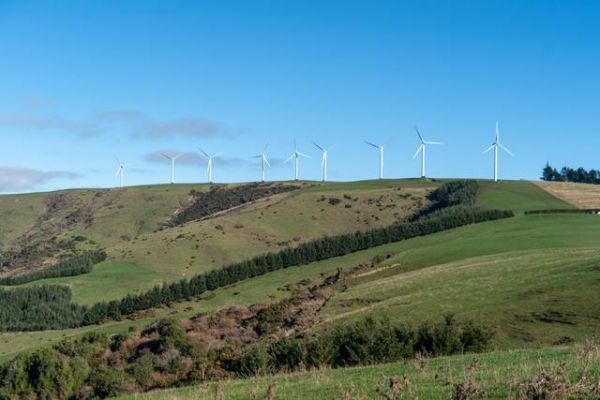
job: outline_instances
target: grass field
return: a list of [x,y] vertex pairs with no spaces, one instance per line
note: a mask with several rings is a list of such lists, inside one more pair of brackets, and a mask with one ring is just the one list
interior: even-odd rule
[[[384,398],[382,392],[389,388],[390,379],[396,378],[400,384],[403,398],[436,399],[450,399],[454,393],[454,385],[471,381],[476,388],[483,391],[483,398],[490,399],[517,398],[522,383],[533,380],[543,370],[556,375],[556,371],[563,362],[571,382],[577,381],[583,366],[581,346],[547,348],[538,350],[522,350],[436,358],[419,362],[413,361],[364,367],[316,371],[284,375],[271,376],[242,380],[234,380],[122,397],[122,399],[167,400],[212,399],[232,400],[239,399],[264,399],[270,385],[274,390],[272,399],[365,399]],[[591,383],[600,379],[600,358],[596,347],[591,354],[592,363],[588,373]]]

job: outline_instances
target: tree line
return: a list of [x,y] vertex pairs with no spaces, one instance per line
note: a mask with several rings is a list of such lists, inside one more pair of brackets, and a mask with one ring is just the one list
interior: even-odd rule
[[65,259],[50,267],[43,269],[15,276],[0,278],[0,285],[20,285],[42,279],[80,275],[88,273],[92,271],[94,265],[105,260],[107,256],[105,252],[101,250],[90,250]]
[[581,167],[575,169],[568,167],[562,167],[560,171],[552,167],[548,162],[543,169],[541,179],[545,181],[568,182],[595,184],[600,184],[600,171],[593,169],[587,170]]
[[48,285],[39,286],[10,288],[11,289],[0,289],[0,331],[29,331],[72,328],[80,325],[87,308],[71,302],[71,290],[68,286]]

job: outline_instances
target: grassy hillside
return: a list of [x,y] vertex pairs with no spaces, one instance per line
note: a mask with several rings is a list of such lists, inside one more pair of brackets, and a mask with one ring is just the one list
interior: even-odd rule
[[[504,330],[500,329],[498,345],[503,346],[550,343],[558,339],[568,328],[575,333],[565,335],[580,338],[598,327],[592,323],[564,324],[557,322],[544,322],[531,316],[532,311],[539,314],[553,307],[542,307],[558,299],[567,299],[598,280],[592,264],[597,254],[600,220],[588,215],[546,215],[542,216],[524,216],[466,227],[384,246],[305,266],[289,268],[239,283],[232,287],[216,291],[214,296],[199,302],[185,303],[174,310],[158,311],[157,315],[173,312],[177,315],[188,316],[196,312],[212,310],[232,305],[266,302],[289,295],[289,291],[281,290],[287,283],[294,283],[307,279],[316,281],[322,274],[363,263],[378,255],[394,254],[382,264],[382,269],[354,282],[348,291],[332,299],[332,307],[351,298],[362,297],[361,290],[368,290],[370,282],[384,282],[389,278],[393,284],[390,290],[377,297],[378,302],[371,302],[367,305],[374,310],[385,310],[390,304],[394,305],[392,316],[397,317],[408,311],[411,316],[420,314],[427,318],[429,312],[449,311],[453,311],[468,317],[477,317],[488,307],[487,314],[499,312],[504,321],[514,322]],[[112,278],[125,268],[129,272],[114,281],[145,280],[148,285],[162,277],[132,264],[117,265],[114,272],[110,263],[85,276],[56,279],[51,282],[71,283],[76,297],[86,303],[91,303],[102,297],[125,293],[129,285],[113,285]],[[125,330],[132,324],[142,325],[149,320],[144,317],[139,323],[128,321],[110,324],[106,327],[89,327],[84,329],[59,332],[28,333],[22,348],[34,347],[46,341],[58,341],[62,334],[77,335],[90,329]],[[591,314],[582,316],[581,311],[589,308],[589,302],[597,304],[599,298],[592,293],[585,300],[580,297],[565,302],[565,307],[574,309],[575,315],[567,317],[578,321],[590,321]],[[406,287],[428,294],[419,297],[419,304],[413,308],[410,298],[403,299],[407,304],[398,303],[398,292]],[[529,290],[532,295],[524,303],[523,320],[513,313],[510,306],[515,296],[520,296]],[[14,354],[14,334],[0,335],[0,357]],[[522,202],[526,208],[533,206],[542,190],[529,183],[532,203]],[[361,313],[359,305],[347,301],[340,313]],[[535,279],[544,273],[549,261],[555,273],[539,283]],[[429,280],[441,272],[445,278],[456,285],[441,285],[439,280]],[[533,341],[518,332],[529,327],[535,331]],[[440,309],[436,300],[444,299],[456,309]],[[570,275],[569,265],[580,261],[590,269],[575,265],[577,274]],[[511,297],[503,296],[503,290],[512,283],[516,283]],[[509,208],[510,204],[504,200],[495,202],[501,207]],[[332,316],[328,308],[323,315],[326,322]],[[548,296],[554,289],[552,285],[562,286],[561,290]],[[502,182],[499,187],[511,186],[513,182]],[[503,284],[495,291],[492,282]],[[435,293],[428,289],[429,283],[437,289]],[[462,271],[453,279],[455,270]],[[563,274],[568,274],[567,279],[561,280]],[[103,270],[109,271],[104,279]],[[429,273],[430,266],[436,274]],[[511,271],[506,277],[503,271]],[[524,269],[517,267],[524,264]]]
[[[123,190],[77,191],[41,195],[43,204],[58,204],[56,212],[45,211],[34,226],[27,235],[33,241],[41,241],[48,236],[71,237],[79,235],[89,239],[78,246],[99,246],[106,249],[109,259],[95,267],[93,273],[83,276],[39,281],[35,283],[65,284],[72,287],[75,301],[84,304],[120,298],[127,294],[145,290],[159,283],[187,277],[237,261],[327,235],[332,235],[385,226],[410,215],[426,204],[425,194],[438,184],[434,182],[411,180],[362,181],[355,184],[326,184],[268,197],[203,220],[190,222],[171,228],[162,226],[170,216],[188,200],[192,185],[165,185],[127,188]],[[74,213],[81,217],[60,234],[58,228]],[[207,190],[207,185],[201,185],[199,190]]]
[[[527,348],[582,341],[600,331],[600,297],[596,290],[600,281],[600,218],[589,215],[523,215],[521,211],[543,208],[566,208],[572,206],[529,182],[484,182],[478,202],[481,207],[515,209],[520,213],[514,218],[478,224],[391,244],[304,266],[292,267],[247,280],[205,295],[200,299],[142,313],[131,319],[71,330],[0,334],[0,361],[8,360],[21,351],[55,343],[66,337],[77,337],[87,332],[124,333],[134,326],[138,329],[163,316],[183,318],[232,306],[275,302],[294,293],[296,288],[304,288],[322,281],[325,275],[366,263],[376,256],[385,256],[385,260],[374,267],[352,275],[333,288],[333,295],[318,313],[313,329],[315,333],[331,324],[342,324],[368,315],[383,315],[393,320],[412,324],[437,318],[444,313],[454,313],[460,320],[474,320],[495,330],[493,345],[496,349]],[[219,266],[205,262],[212,254],[197,255],[204,261],[179,269],[175,263],[158,264],[182,252],[181,263],[193,252],[202,253],[193,243],[202,243],[201,249],[220,248],[228,259],[245,258],[244,251],[260,253],[280,245],[264,240],[266,236],[244,236],[245,227],[252,227],[252,232],[276,232],[276,237],[290,237],[303,235],[298,242],[337,229],[386,225],[414,210],[422,200],[426,190],[439,182],[415,181],[358,182],[354,184],[328,184],[262,200],[214,218],[156,232],[140,233],[137,239],[119,241],[111,247],[112,259],[98,265],[91,274],[41,281],[71,285],[76,301],[90,304],[100,299],[117,298],[161,281]],[[227,398],[246,398],[253,393],[264,393],[271,382],[276,381],[278,398],[330,398],[350,393],[353,398],[368,398],[391,377],[406,375],[421,398],[448,397],[454,388],[444,384],[448,375],[454,383],[466,381],[465,371],[475,355],[431,360],[424,371],[416,371],[412,363],[329,371],[309,389],[300,390],[313,375],[292,375],[222,383],[221,389]],[[507,384],[535,377],[540,360],[576,362],[579,346],[502,352],[477,356],[481,363],[474,373],[475,382],[492,398],[506,398]],[[209,396],[215,385],[149,394],[158,398],[181,398]],[[145,249],[154,263],[129,261],[142,256]],[[341,199],[335,206],[329,203],[328,198]],[[322,214],[325,222],[322,226],[316,217]],[[243,249],[244,239],[253,249]],[[510,369],[517,362],[522,369]],[[198,238],[200,232],[211,237]]]
[[[210,399],[217,398],[230,400],[239,399],[265,398],[270,385],[273,399],[362,399],[383,398],[384,393],[390,395],[390,380],[397,382],[398,393],[404,398],[438,399],[451,398],[456,394],[456,385],[471,382],[470,388],[483,392],[483,398],[494,399],[519,398],[520,391],[525,391],[543,370],[558,377],[559,366],[563,363],[569,380],[574,383],[578,381],[584,365],[581,345],[533,350],[525,350],[445,357],[435,359],[352,368],[314,371],[310,372],[229,381],[122,397],[124,399],[157,400],[161,399],[180,400],[205,398]],[[597,347],[591,350],[591,369],[586,373],[592,383],[600,379],[600,356]]]
[[552,208],[556,209],[569,208],[574,208],[571,204],[558,198],[547,192],[536,187],[530,181],[504,181],[500,182],[486,181],[480,181],[482,192],[479,198],[479,204],[485,207],[492,208],[509,208],[516,212],[522,212],[527,210]]

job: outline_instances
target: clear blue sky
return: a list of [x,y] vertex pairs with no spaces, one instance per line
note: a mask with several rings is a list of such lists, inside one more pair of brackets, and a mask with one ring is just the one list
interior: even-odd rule
[[600,135],[600,1],[183,1],[0,1],[0,192],[115,186],[116,156],[132,165],[126,174],[126,184],[158,183],[168,180],[168,164],[156,158],[157,150],[192,152],[177,168],[178,181],[205,181],[205,164],[196,156],[199,146],[210,152],[225,152],[213,171],[216,182],[257,180],[260,166],[248,157],[259,153],[267,142],[273,166],[267,177],[278,180],[292,178],[292,166],[280,164],[292,151],[294,137],[300,150],[313,156],[301,164],[301,178],[318,179],[320,156],[311,143],[312,139],[330,148],[330,178],[336,180],[369,179],[377,175],[377,152],[362,141],[387,142],[385,177],[413,177],[419,174],[419,161],[411,159],[418,145],[413,126],[417,124],[426,138],[448,143],[428,151],[428,170],[432,177],[491,177],[492,154],[480,154],[493,140],[495,120],[499,120],[502,141],[517,157],[501,156],[501,178],[537,178],[544,163],[598,168]]

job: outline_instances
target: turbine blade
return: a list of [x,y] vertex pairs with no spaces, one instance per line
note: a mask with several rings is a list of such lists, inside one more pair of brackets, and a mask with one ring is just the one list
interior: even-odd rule
[[207,158],[211,158],[210,157],[203,149],[199,149],[202,154]]
[[284,161],[284,164],[287,163],[291,160],[297,155],[295,153],[293,154]]
[[504,146],[500,144],[498,144],[501,149],[502,149],[510,155],[513,156],[515,156],[509,149]]
[[418,136],[421,142],[424,143],[424,140],[417,127],[416,125],[415,128],[415,129]]
[[224,152],[220,152],[215,154],[210,158],[216,159],[214,158],[220,157],[223,153]]
[[416,152],[413,157],[414,160],[422,149],[423,148],[423,144],[421,144],[418,148]]
[[496,145],[495,143],[493,144],[482,153],[484,154],[488,152],[493,149]]
[[165,153],[161,153],[162,156],[170,160],[171,159],[173,158],[169,155]]
[[498,144],[499,140],[499,121],[496,121],[496,141]]
[[312,143],[319,149],[324,152],[325,151],[324,148],[319,145],[315,142],[313,141]]
[[446,143],[441,142],[431,141],[425,141],[422,143],[429,145],[443,145]]
[[297,152],[298,155],[306,158],[310,158],[311,157],[303,153],[299,152]]
[[263,155],[264,159],[265,162],[268,167],[271,168],[271,166],[268,159],[266,155]]
[[179,158],[185,154],[183,153],[179,153],[172,158],[175,160]]
[[365,141],[365,143],[369,145],[378,149],[382,146],[380,146],[375,144],[368,141]]

